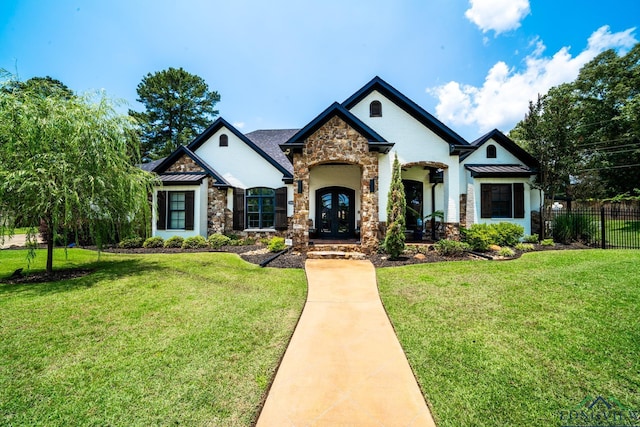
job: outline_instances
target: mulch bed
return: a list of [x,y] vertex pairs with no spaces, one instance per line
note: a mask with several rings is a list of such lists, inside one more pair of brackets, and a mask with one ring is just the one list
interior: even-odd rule
[[[218,250],[209,248],[200,249],[156,248],[121,249],[116,247],[102,249],[104,252],[130,254],[209,252],[222,252],[239,254],[245,261],[258,265],[272,259],[267,266],[274,268],[304,268],[306,256],[297,252],[287,251],[274,258],[276,254],[269,252],[263,245],[248,245],[244,246],[226,246]],[[368,257],[376,268],[385,267],[393,267],[417,264],[466,260],[485,260],[487,258],[470,253],[466,253],[461,257],[442,257],[433,249],[422,253],[410,254],[405,254],[397,259],[391,259],[385,254],[374,254]],[[55,270],[50,276],[43,272],[31,272],[0,280],[0,284],[11,284],[38,283],[70,279],[89,275],[93,269],[75,269]],[[578,243],[567,245],[557,244],[553,246],[534,245],[536,251],[578,249],[587,249],[591,247]],[[516,251],[515,257],[503,258],[491,255],[496,260],[506,260],[515,259],[521,256],[522,252]],[[96,250],[95,246],[86,248]]]

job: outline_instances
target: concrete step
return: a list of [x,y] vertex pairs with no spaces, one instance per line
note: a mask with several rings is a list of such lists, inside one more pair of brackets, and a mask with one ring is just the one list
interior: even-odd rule
[[348,259],[363,260],[368,258],[365,254],[358,252],[352,252],[338,251],[325,250],[321,251],[311,251],[307,252],[307,259]]

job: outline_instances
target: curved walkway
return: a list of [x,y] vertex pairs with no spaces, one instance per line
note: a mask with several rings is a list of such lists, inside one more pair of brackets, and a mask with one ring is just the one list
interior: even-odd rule
[[312,259],[306,261],[305,267],[308,283],[308,293],[306,305],[280,366],[257,423],[257,427],[274,426],[435,426],[431,415],[379,298],[374,267],[369,261]]

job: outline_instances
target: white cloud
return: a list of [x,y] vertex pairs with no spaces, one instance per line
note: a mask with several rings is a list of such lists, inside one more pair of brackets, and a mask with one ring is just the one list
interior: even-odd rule
[[235,128],[240,129],[241,129],[245,127],[245,123],[243,122],[235,122],[232,124]]
[[471,8],[465,12],[465,16],[482,30],[483,33],[493,30],[496,35],[520,27],[520,21],[530,13],[529,0],[470,0]]
[[435,114],[442,120],[451,124],[477,126],[482,134],[494,128],[509,130],[525,115],[530,100],[535,100],[539,94],[545,94],[551,87],[575,80],[581,67],[606,49],[614,48],[623,53],[637,43],[634,33],[635,28],[612,34],[608,26],[602,26],[589,37],[587,48],[574,57],[569,52],[569,47],[563,47],[551,57],[543,56],[545,46],[539,39],[534,41],[531,52],[525,59],[525,67],[521,70],[509,66],[503,61],[498,62],[489,70],[481,88],[453,81],[437,87],[428,89],[426,91],[439,99]]

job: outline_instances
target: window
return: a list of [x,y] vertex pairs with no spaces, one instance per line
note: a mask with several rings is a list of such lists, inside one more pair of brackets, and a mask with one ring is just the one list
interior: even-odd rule
[[497,157],[496,148],[494,145],[488,145],[486,149],[486,157],[489,158],[495,158]]
[[263,229],[266,228],[274,228],[275,222],[275,190],[268,188],[259,187],[259,188],[248,189],[246,193],[246,208],[247,228],[253,228]]
[[185,207],[186,209],[185,200],[185,193],[181,192],[169,192],[169,207],[168,211],[169,225],[169,229],[185,229]]
[[156,225],[158,230],[194,230],[194,191],[158,191],[157,196],[157,221]]
[[382,109],[381,102],[379,101],[372,101],[370,104],[370,117],[382,117]]
[[513,184],[481,184],[481,218],[524,218],[524,183],[515,183]]
[[219,146],[223,147],[227,147],[228,145],[228,137],[226,134],[222,134],[219,138]]

